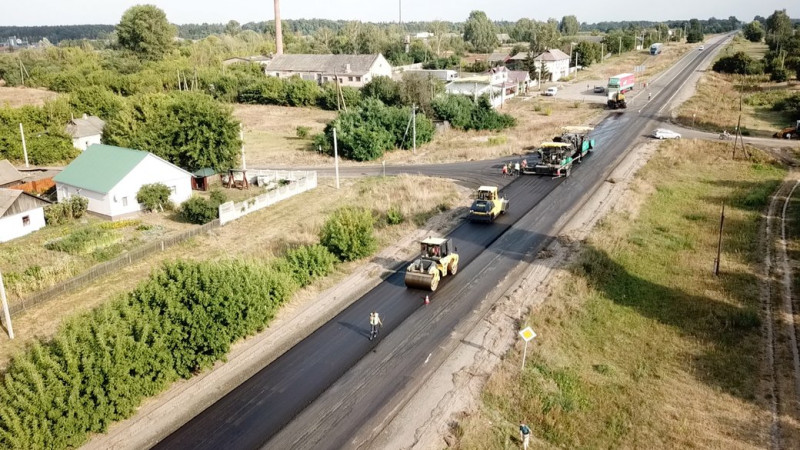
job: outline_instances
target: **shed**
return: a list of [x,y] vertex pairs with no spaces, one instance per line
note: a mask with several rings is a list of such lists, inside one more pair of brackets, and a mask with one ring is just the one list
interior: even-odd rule
[[207,191],[211,182],[213,181],[216,175],[216,171],[211,168],[205,168],[197,170],[193,173],[192,182],[192,189],[197,190],[203,191]]
[[66,127],[66,131],[72,138],[73,146],[81,150],[85,150],[91,145],[100,143],[105,123],[103,120],[98,117],[84,114],[82,118],[74,119],[70,120]]
[[0,188],[0,242],[5,242],[23,236],[40,229],[45,226],[43,207],[51,203],[45,200],[16,189],[6,189]]

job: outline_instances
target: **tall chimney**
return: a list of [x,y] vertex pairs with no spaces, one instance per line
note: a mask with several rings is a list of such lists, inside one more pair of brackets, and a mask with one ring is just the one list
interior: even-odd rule
[[276,54],[279,55],[283,54],[283,49],[282,34],[280,14],[280,0],[274,0],[275,31],[276,33]]

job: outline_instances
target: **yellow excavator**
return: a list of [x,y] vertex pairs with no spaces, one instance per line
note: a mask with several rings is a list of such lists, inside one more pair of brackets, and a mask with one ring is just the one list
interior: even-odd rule
[[434,291],[437,289],[441,278],[448,274],[455,275],[458,269],[459,256],[452,242],[449,238],[435,238],[429,237],[421,242],[421,255],[408,266],[405,275],[405,285],[410,288],[423,289]]

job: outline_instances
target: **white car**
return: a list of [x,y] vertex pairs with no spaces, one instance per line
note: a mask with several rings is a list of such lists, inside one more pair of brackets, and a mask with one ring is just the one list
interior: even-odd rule
[[557,87],[548,87],[544,93],[545,96],[556,96],[558,90]]
[[665,129],[655,129],[652,135],[654,138],[661,139],[680,139],[681,135],[678,133],[671,130]]
[[699,52],[700,51],[703,51],[704,50],[704,46],[702,45],[698,47]]

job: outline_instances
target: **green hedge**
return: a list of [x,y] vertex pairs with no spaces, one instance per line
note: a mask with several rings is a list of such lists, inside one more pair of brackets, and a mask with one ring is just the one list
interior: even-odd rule
[[342,261],[351,261],[365,257],[375,251],[377,244],[373,232],[375,220],[371,212],[361,208],[345,207],[337,210],[327,219],[320,233],[320,242]]

